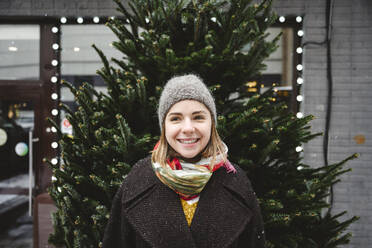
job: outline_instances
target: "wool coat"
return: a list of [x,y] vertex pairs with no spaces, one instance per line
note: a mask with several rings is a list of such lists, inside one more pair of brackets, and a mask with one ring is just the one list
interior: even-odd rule
[[156,176],[151,165],[151,156],[136,163],[125,179],[114,198],[109,221],[106,227],[103,242],[103,248],[219,248],[264,248],[265,238],[262,219],[257,199],[249,181],[242,169],[235,165],[237,173],[226,173],[225,169],[221,168],[214,172],[212,176],[201,193],[199,201],[190,227],[188,226],[178,194],[162,183]]

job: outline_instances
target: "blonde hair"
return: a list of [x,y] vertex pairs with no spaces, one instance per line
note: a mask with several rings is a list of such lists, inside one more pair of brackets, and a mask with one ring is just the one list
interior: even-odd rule
[[[214,120],[212,120],[211,130],[211,134],[209,142],[203,150],[200,155],[205,158],[208,157],[212,157],[211,164],[212,165],[214,164],[216,159],[217,155],[221,154],[225,162],[227,160],[225,152],[224,153],[225,148],[223,143],[217,131],[216,126]],[[165,167],[168,159],[179,156],[177,153],[168,143],[165,136],[165,125],[163,120],[160,138],[159,142],[156,149],[152,152],[152,163],[158,162],[161,166]],[[210,167],[210,171],[214,168]]]

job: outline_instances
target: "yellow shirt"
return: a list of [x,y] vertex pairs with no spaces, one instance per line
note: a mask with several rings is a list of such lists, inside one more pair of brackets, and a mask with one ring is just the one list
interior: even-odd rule
[[180,197],[184,213],[189,227],[191,226],[191,223],[198,203],[198,201],[196,201],[191,204],[181,198]]

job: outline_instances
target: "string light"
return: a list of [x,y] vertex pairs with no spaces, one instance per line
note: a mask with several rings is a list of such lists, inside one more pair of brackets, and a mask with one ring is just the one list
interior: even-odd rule
[[302,95],[298,95],[296,98],[298,102],[299,100],[299,102],[303,101],[303,96]]
[[297,82],[299,85],[303,84],[304,81],[303,78],[299,77],[298,79],[297,77]]
[[56,27],[52,27],[52,30],[51,28],[52,33],[56,33],[60,30]]
[[296,22],[301,23],[302,21],[302,17],[301,16],[297,16],[296,18]]
[[279,18],[279,22],[284,23],[285,21],[285,17],[284,16],[280,16]]
[[57,132],[57,129],[53,126],[51,129],[52,132],[55,133]]
[[304,117],[303,113],[299,112],[295,115],[298,116],[296,117],[300,119]]
[[56,149],[58,147],[58,143],[56,142],[52,142],[51,145],[52,148]]
[[65,17],[61,17],[60,22],[64,24],[67,22],[67,18]]
[[53,59],[51,63],[53,66],[57,66],[58,65],[58,61],[54,59],[54,61]]
[[216,22],[216,17],[212,17],[211,20],[212,22]]
[[53,49],[55,50],[59,49],[59,45],[56,43],[55,42],[52,46]]
[[100,18],[96,16],[96,17],[93,18],[93,22],[95,23],[99,23],[100,19]]
[[297,33],[298,36],[302,37],[304,35],[304,31],[303,30],[299,30]]
[[302,71],[303,70],[303,66],[300,64],[299,63],[296,67],[296,68],[298,71]]
[[149,23],[151,21],[147,18],[145,18],[146,23]]
[[51,82],[54,83],[55,83],[59,80],[58,79],[56,76],[52,76],[51,78]]
[[[54,176],[51,177],[52,182],[58,181],[56,180],[58,179]],[[53,158],[52,160],[52,164],[55,165],[57,165],[53,163]],[[57,163],[57,162],[56,161],[56,163]]]
[[57,100],[58,98],[58,94],[57,93],[53,93],[51,96],[51,97],[53,100]]
[[51,132],[51,128],[49,127],[47,127],[46,130],[47,133],[50,133]]
[[51,113],[53,116],[57,116],[58,114],[58,110],[57,109],[53,109],[51,112]]
[[303,50],[302,47],[298,47],[296,50],[297,53],[300,54],[304,51]]
[[82,24],[84,20],[83,19],[82,17],[78,17],[77,19],[77,23]]
[[296,148],[296,152],[300,152],[304,150],[303,149],[301,146],[297,146]]

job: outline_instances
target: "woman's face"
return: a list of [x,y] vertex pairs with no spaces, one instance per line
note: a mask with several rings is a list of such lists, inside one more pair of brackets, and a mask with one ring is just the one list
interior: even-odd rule
[[211,135],[211,126],[212,124],[211,115],[207,107],[203,104],[194,100],[183,100],[173,105],[168,112],[165,119],[165,134],[168,144],[179,154],[184,158],[188,159],[196,157],[200,153],[201,153],[208,143]]

